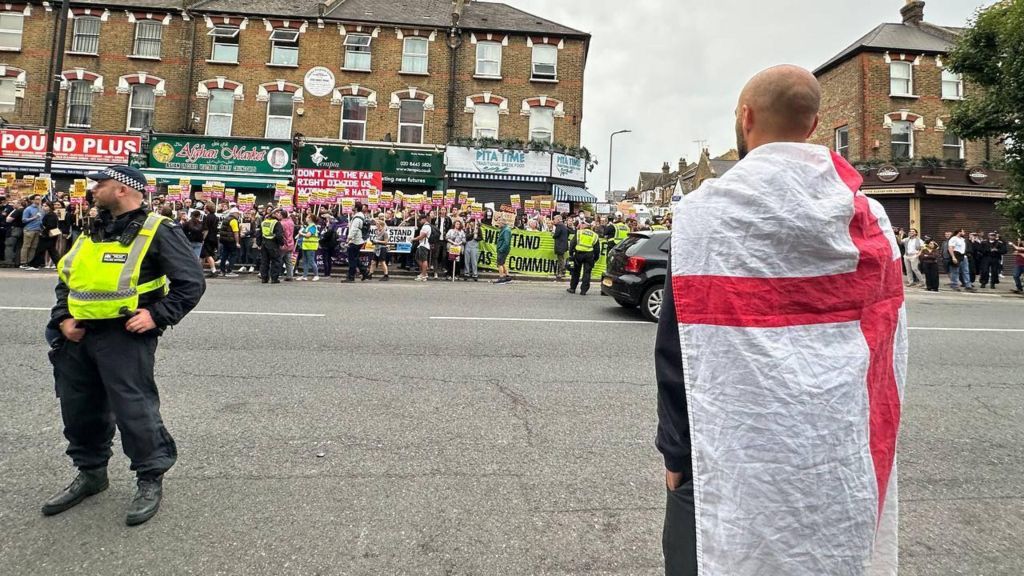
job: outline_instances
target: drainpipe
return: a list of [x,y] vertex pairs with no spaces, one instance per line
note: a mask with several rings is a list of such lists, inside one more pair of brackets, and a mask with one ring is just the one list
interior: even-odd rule
[[447,143],[452,142],[455,136],[456,85],[457,63],[458,50],[462,43],[461,31],[459,23],[466,0],[455,0],[451,15],[452,25],[449,31],[447,44],[450,50],[449,83],[448,91],[447,134]]
[[[54,65],[56,58],[56,53],[58,49],[58,31],[60,27],[59,23],[56,19],[60,18],[63,11],[59,10],[55,12],[55,20],[51,44],[51,57],[48,66],[47,78],[52,80],[54,76],[63,71],[54,71]],[[50,110],[49,100],[47,100],[44,110],[44,116],[42,121],[42,125],[49,125],[49,120]]]
[[183,119],[182,130],[183,133],[189,133],[192,129],[192,98],[191,87],[193,83],[194,71],[196,64],[195,60],[196,46],[196,36],[197,16],[193,13],[185,12],[191,19],[192,26],[190,32],[187,83],[185,89],[185,114]]

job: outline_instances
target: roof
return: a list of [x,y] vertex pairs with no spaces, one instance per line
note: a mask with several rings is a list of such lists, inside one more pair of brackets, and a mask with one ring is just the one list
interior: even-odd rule
[[[323,18],[327,20],[428,28],[448,28],[451,24],[452,4],[450,0],[335,0],[327,8]],[[499,31],[585,37],[590,38],[588,34],[536,16],[504,4],[491,2],[467,2],[459,25],[464,29]],[[196,12],[302,18],[318,18],[321,0],[201,0],[192,7]]]
[[896,23],[883,23],[873,29],[814,71],[815,76],[821,74],[862,51],[881,51],[885,50],[933,53],[946,53],[951,50],[954,40],[961,32],[963,28],[945,27],[923,22],[919,25]]
[[118,7],[127,8],[137,8],[145,10],[155,10],[182,11],[186,8],[183,0],[72,0],[72,5],[83,6]]
[[681,177],[696,169],[696,164],[688,164],[682,172],[678,171],[667,172],[641,172],[638,185],[638,191],[640,192],[652,190],[656,188],[662,188],[666,186],[674,186]]
[[735,160],[727,160],[713,159],[709,161],[711,169],[716,177],[721,177],[739,162]]

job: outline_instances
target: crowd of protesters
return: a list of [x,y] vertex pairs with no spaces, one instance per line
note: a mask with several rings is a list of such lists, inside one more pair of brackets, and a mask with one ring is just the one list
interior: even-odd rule
[[901,228],[893,228],[903,259],[903,268],[907,287],[921,287],[927,291],[938,292],[940,288],[940,277],[943,273],[949,277],[948,288],[953,291],[977,292],[978,288],[994,290],[1005,276],[1012,274],[1014,285],[1012,292],[1024,295],[1024,239],[1019,238],[1015,243],[1004,241],[999,232],[968,232],[964,229],[945,232],[941,242],[928,235],[920,236],[916,229],[905,230]]

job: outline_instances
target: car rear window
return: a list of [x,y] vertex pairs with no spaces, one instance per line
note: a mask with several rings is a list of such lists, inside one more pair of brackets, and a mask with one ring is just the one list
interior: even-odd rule
[[620,244],[620,249],[624,252],[627,257],[636,255],[641,249],[648,239],[646,237],[635,235],[631,235]]

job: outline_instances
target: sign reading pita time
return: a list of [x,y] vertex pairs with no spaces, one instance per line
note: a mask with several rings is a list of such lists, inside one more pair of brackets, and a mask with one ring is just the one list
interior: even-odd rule
[[329,191],[334,196],[337,187],[344,187],[346,191],[346,197],[361,198],[368,196],[371,191],[380,191],[383,183],[382,172],[331,169],[312,168],[296,168],[296,189],[298,193],[308,192]]
[[[91,133],[57,132],[54,141],[54,159],[60,161],[71,161],[110,164],[127,164],[130,154],[139,153],[142,149],[140,136]],[[46,131],[17,129],[2,129],[0,133],[0,157],[41,160],[45,157],[46,147]]]

